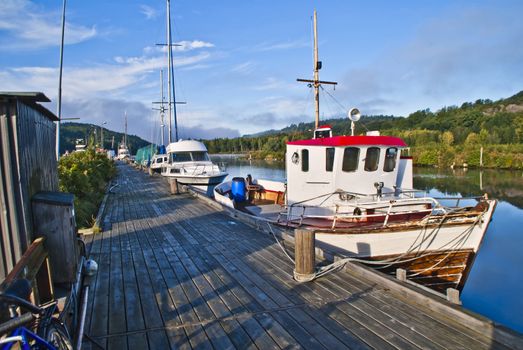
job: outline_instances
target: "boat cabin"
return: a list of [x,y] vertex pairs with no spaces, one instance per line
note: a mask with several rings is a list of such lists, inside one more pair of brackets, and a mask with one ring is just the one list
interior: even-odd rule
[[323,125],[325,126],[321,126],[315,129],[314,134],[314,139],[323,138],[328,138],[332,137],[332,129],[330,125]]
[[169,163],[176,164],[174,163],[195,162],[211,162],[210,158],[208,154],[206,146],[202,143],[197,141],[191,140],[180,140],[180,141],[172,143],[167,146],[167,153],[169,157]]
[[321,136],[333,134],[329,129],[323,127],[315,130],[315,134],[313,139],[293,141],[287,143],[286,163],[287,181],[287,203],[290,205],[303,202],[304,205],[323,205],[341,200],[339,195],[328,196],[339,190],[357,195],[381,197],[382,194],[395,192],[399,189],[412,189],[412,159],[408,157],[401,157],[401,150],[407,147],[404,141],[400,138],[388,136],[380,136],[378,132],[372,132],[362,136]]

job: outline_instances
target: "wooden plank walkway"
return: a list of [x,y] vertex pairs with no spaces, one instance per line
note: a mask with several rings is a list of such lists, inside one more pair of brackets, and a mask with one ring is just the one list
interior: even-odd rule
[[[299,284],[292,279],[293,265],[283,253],[272,237],[231,218],[187,194],[172,196],[166,181],[159,177],[151,177],[128,166],[119,165],[118,185],[108,197],[102,233],[86,237],[89,254],[99,263],[99,271],[92,283],[86,329],[88,334],[107,349],[234,349],[268,349],[291,348],[322,349],[395,349],[506,349],[492,335],[472,330],[449,317],[395,295],[387,288],[348,271],[341,271],[310,283]],[[83,348],[96,348],[86,341]]]

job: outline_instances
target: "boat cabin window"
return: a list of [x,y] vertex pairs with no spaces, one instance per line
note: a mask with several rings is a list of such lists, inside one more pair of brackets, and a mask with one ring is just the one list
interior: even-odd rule
[[163,163],[163,158],[157,158],[155,159],[156,163]]
[[382,169],[386,172],[390,172],[394,171],[396,165],[396,161],[398,152],[398,148],[393,147],[386,149],[384,168]]
[[332,137],[332,130],[330,129],[325,129],[321,130],[315,130],[314,133],[314,138],[327,138]]
[[301,167],[303,172],[308,172],[309,170],[309,151],[306,149],[302,149],[301,152],[301,159],[302,159],[301,163]]
[[345,172],[353,172],[357,170],[358,169],[358,165],[360,149],[356,147],[347,147],[344,151],[343,161],[342,166],[342,170]]
[[209,157],[207,153],[208,152],[203,151],[199,151],[197,152],[191,152],[193,160],[194,161],[210,161]]
[[372,172],[377,170],[378,168],[379,159],[380,153],[380,148],[376,147],[369,147],[367,150],[365,161],[365,168],[364,166],[365,171]]
[[176,162],[189,162],[191,161],[191,157],[190,152],[177,152],[175,153],[171,153],[171,159],[173,163]]
[[335,153],[335,149],[333,148],[326,148],[326,170],[327,172],[331,172],[333,171],[334,157]]

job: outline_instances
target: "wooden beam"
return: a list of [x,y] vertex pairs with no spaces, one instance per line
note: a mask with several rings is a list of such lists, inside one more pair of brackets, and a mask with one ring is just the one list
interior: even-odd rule
[[337,85],[337,82],[325,81],[318,80],[318,81],[306,79],[302,79],[298,78],[297,81],[300,82],[306,82],[316,84],[326,84]]
[[3,282],[0,285],[0,292],[5,291],[15,280],[24,278],[31,281],[36,280],[37,293],[35,302],[38,304],[42,302],[46,302],[52,300],[54,294],[49,272],[48,253],[45,247],[45,237],[40,237],[33,241],[33,242],[19,260]]

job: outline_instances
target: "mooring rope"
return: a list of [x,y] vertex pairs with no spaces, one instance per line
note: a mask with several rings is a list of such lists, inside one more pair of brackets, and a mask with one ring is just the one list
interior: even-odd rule
[[[369,265],[384,265],[375,268],[381,269],[415,260],[423,257],[432,255],[433,253],[418,254],[422,251],[423,244],[430,239],[434,239],[437,234],[440,230],[450,214],[460,211],[462,209],[454,210],[449,210],[443,215],[437,227],[433,228],[429,234],[425,235],[429,219],[425,220],[424,224],[419,234],[406,252],[393,259],[386,259],[374,261],[351,257],[342,258],[328,265],[317,268],[316,272],[311,276],[303,281],[311,281],[326,275],[337,271],[345,266],[348,262],[357,262]],[[450,245],[449,250],[446,255],[433,265],[425,269],[414,274],[409,275],[409,277],[415,277],[436,267],[444,261],[453,253],[461,249],[472,233],[474,228],[479,222],[483,213],[477,214],[477,216],[470,226],[469,226],[457,236],[444,244],[438,248],[440,250]],[[284,254],[292,264],[296,264],[294,260],[288,253],[277,237],[272,228],[271,224],[267,222],[268,227],[276,242]],[[416,257],[405,259],[401,258],[410,254],[417,249]],[[416,243],[421,236],[419,244]]]

